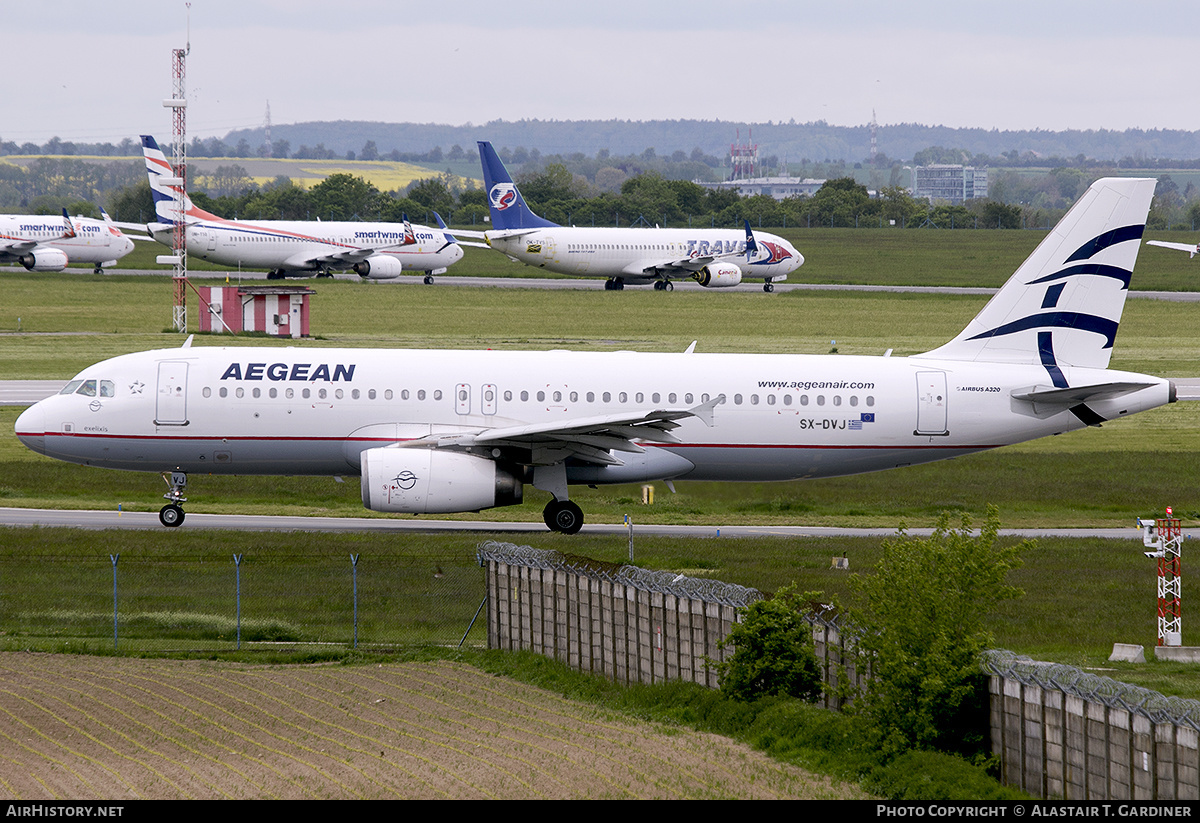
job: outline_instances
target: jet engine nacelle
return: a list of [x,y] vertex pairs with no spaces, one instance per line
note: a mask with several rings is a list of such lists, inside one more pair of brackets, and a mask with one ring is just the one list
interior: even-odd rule
[[740,284],[742,279],[742,273],[739,267],[730,263],[713,263],[706,266],[696,274],[696,280],[702,286],[708,288],[720,288],[736,286]]
[[40,272],[51,271],[55,272],[64,270],[68,264],[68,256],[60,250],[51,248],[38,248],[18,258],[21,265],[28,270]]
[[365,507],[373,511],[415,513],[448,513],[472,511],[521,503],[523,486],[517,478],[490,459],[463,453],[421,448],[374,448],[360,454],[362,500]]
[[375,254],[355,264],[352,270],[362,277],[372,279],[391,279],[399,276],[402,271],[402,264],[396,257],[379,254]]

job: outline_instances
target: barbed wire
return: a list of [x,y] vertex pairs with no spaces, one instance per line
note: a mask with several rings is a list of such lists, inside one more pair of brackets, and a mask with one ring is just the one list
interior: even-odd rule
[[1114,680],[1110,677],[1093,674],[1068,665],[1036,661],[1005,650],[990,650],[983,654],[984,669],[992,674],[1016,680],[1024,684],[1053,689],[1111,707],[1124,709],[1147,718],[1156,723],[1167,722],[1184,725],[1200,730],[1200,700],[1166,696],[1148,689]]
[[766,597],[763,593],[755,589],[725,582],[660,571],[654,571],[630,565],[613,563],[503,542],[488,540],[477,546],[477,557],[481,565],[490,560],[541,569],[560,569],[594,579],[632,586],[637,589],[743,608]]

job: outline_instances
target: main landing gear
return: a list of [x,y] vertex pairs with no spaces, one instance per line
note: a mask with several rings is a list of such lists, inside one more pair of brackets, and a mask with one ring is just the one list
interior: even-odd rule
[[674,287],[672,282],[669,280],[659,280],[654,282],[654,289],[661,291],[673,291]]
[[177,527],[183,523],[185,516],[181,503],[186,502],[186,498],[183,494],[187,484],[187,475],[183,472],[164,472],[162,475],[169,488],[169,492],[162,496],[170,502],[159,511],[159,518],[162,525],[171,528]]
[[624,282],[623,278],[607,278],[604,284],[604,290],[624,290]]
[[570,535],[579,532],[583,524],[583,512],[576,504],[569,500],[562,500],[552,499],[545,508],[543,514],[544,522],[551,530]]

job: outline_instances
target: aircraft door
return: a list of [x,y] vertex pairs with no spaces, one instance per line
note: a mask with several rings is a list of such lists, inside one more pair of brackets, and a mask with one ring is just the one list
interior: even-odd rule
[[188,363],[179,361],[163,361],[159,363],[156,402],[155,425],[188,425],[186,405]]
[[924,435],[949,436],[948,425],[946,378],[945,372],[935,371],[924,371],[916,373],[918,398],[916,435]]

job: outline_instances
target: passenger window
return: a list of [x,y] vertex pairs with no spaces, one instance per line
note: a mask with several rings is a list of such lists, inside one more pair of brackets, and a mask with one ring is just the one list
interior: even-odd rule
[[866,405],[869,407],[873,407],[875,402],[874,396],[866,396]]
[[743,401],[742,394],[734,394],[734,405],[741,405]]
[[529,394],[527,390],[520,391],[520,399],[524,402],[529,400]]
[[228,393],[227,387],[221,387],[218,392],[220,397],[223,398],[227,397]]
[[840,406],[842,403],[842,396],[835,396],[832,398],[834,406]]
[[441,400],[443,396],[442,390],[435,390],[433,393],[433,400]]
[[376,400],[376,390],[371,388],[368,392],[368,399],[372,400]]
[[211,388],[206,386],[202,390],[202,396],[206,398],[211,397]]
[[611,402],[611,393],[607,391],[602,393],[602,400],[605,404]]

